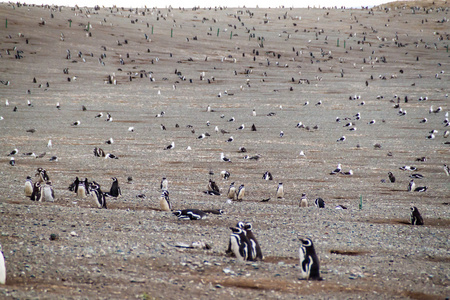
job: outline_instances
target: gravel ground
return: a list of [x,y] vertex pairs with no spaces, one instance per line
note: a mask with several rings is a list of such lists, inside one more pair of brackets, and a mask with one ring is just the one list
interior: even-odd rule
[[[371,10],[315,9],[153,9],[143,10],[36,7],[0,3],[0,20],[8,19],[0,34],[0,80],[6,84],[0,85],[0,181],[0,243],[6,260],[7,284],[0,287],[0,298],[12,299],[23,298],[178,299],[185,295],[195,299],[249,298],[254,299],[444,299],[450,296],[449,216],[450,184],[442,166],[450,163],[450,147],[443,122],[449,107],[448,21],[448,5],[437,1],[431,10],[414,10],[405,6],[387,11],[382,7]],[[240,263],[226,254],[230,230],[239,221],[251,222],[264,254],[264,261]],[[97,209],[92,200],[78,198],[67,189],[76,176],[98,182],[106,192],[116,176],[123,192],[121,198],[107,198],[108,209]],[[169,212],[159,211],[160,178],[168,177],[171,202],[174,208],[223,209],[225,213],[197,221],[180,221]],[[311,237],[320,260],[322,281],[299,280],[298,236]],[[38,167],[47,169],[55,191],[56,202],[34,202],[23,196],[25,177],[34,175]],[[245,201],[228,203],[225,194],[231,182],[246,185]],[[428,186],[426,193],[406,192],[411,173],[421,173],[425,178],[415,180],[417,186]],[[414,227],[408,223],[411,204],[419,209],[426,225]],[[204,195],[209,179],[214,179],[221,189],[222,196]],[[210,250],[180,248],[175,245],[199,241],[210,244]],[[118,156],[118,160],[94,157],[94,146]],[[340,162],[344,171],[353,170],[353,175],[329,175]],[[284,183],[285,199],[274,198],[279,181]],[[317,197],[325,199],[326,209],[318,209],[312,204]],[[302,192],[307,194],[310,207],[298,207]],[[16,166],[10,166],[8,154],[17,147]],[[28,152],[47,153],[42,159],[21,155]],[[261,154],[260,160],[243,160],[243,156]],[[274,181],[262,180],[265,170],[272,173]],[[228,180],[220,179],[222,169],[232,173]],[[405,165],[418,167],[416,172],[399,170]],[[219,161],[222,151],[233,163]],[[356,132],[343,126],[349,122],[355,123]],[[104,83],[113,74],[117,85]],[[207,131],[211,135],[203,140],[196,137]],[[443,110],[429,114],[430,105]],[[388,171],[396,177],[395,183],[389,182]],[[230,133],[215,133],[215,126]],[[437,129],[434,140],[425,138]],[[175,141],[174,150],[163,148]],[[299,121],[309,128],[295,128]],[[239,153],[239,147],[245,147],[248,153]],[[106,123],[106,112],[114,119]],[[114,144],[104,144],[112,136]],[[347,210],[333,209],[342,204]],[[354,120],[359,111],[362,120]],[[400,117],[399,109],[408,111]],[[80,126],[70,126],[79,119]],[[335,141],[345,135],[345,142]],[[47,148],[49,138],[54,147]],[[232,143],[224,142],[233,135]],[[243,123],[245,130],[236,130]]]

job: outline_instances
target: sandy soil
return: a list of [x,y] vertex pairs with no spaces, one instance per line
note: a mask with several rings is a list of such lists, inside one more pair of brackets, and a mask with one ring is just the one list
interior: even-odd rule
[[[19,6],[4,3],[0,5],[0,101],[0,180],[0,243],[6,260],[7,283],[0,287],[1,298],[49,298],[178,299],[185,295],[195,299],[285,299],[312,298],[353,299],[443,299],[450,296],[449,216],[450,184],[442,165],[450,163],[450,139],[444,138],[446,113],[449,109],[449,54],[445,48],[449,43],[448,5],[438,2],[429,10],[406,7],[367,10],[317,9],[217,9],[207,10],[86,8]],[[240,221],[251,221],[265,257],[262,262],[240,263],[225,255],[231,227]],[[118,199],[108,198],[108,210],[99,210],[91,200],[77,198],[67,188],[76,176],[98,182],[106,191],[117,176],[123,193]],[[160,178],[169,178],[170,198],[174,208],[224,209],[225,213],[199,221],[179,221],[169,212],[159,211]],[[321,263],[322,282],[299,281],[298,235],[312,237]],[[23,195],[24,181],[40,167],[47,169],[55,190],[56,202],[32,202]],[[211,177],[225,194],[231,181],[246,186],[245,201],[228,203],[225,196],[208,196],[203,193]],[[424,178],[415,180],[417,186],[428,186],[426,193],[406,192],[412,172],[398,169],[406,165],[416,166]],[[411,203],[419,209],[426,226],[408,225]],[[202,241],[212,245],[211,250],[177,248],[175,244]],[[118,156],[118,160],[97,158],[93,154],[94,146]],[[354,176],[330,175],[339,163]],[[285,186],[285,199],[274,198],[279,181]],[[7,155],[15,148],[20,150],[13,168]],[[299,208],[301,194],[306,193],[311,207]],[[312,204],[317,197],[325,199],[326,209],[318,209]],[[21,155],[28,152],[47,153],[42,159]],[[274,181],[262,180],[265,170],[273,173]],[[229,181],[220,179],[222,169],[231,172]],[[261,154],[259,161],[242,159],[246,155]],[[219,161],[222,151],[233,163]],[[355,123],[356,132],[343,126],[349,122]],[[388,181],[388,171],[396,176],[395,184]],[[117,85],[104,83],[114,74]],[[426,139],[431,130],[438,130],[434,139]],[[335,210],[336,205],[346,205],[348,210]],[[174,150],[162,150],[173,141]],[[215,133],[215,126],[230,133]],[[114,121],[105,122],[107,111]],[[296,128],[299,121],[309,128]],[[245,147],[248,153],[239,153],[239,147]],[[210,137],[197,139],[205,131]],[[429,113],[430,106],[441,111]],[[114,144],[104,144],[112,136]],[[408,114],[399,116],[400,108]],[[164,110],[164,117],[154,117]],[[79,119],[80,126],[70,126]],[[345,135],[345,142],[335,141]],[[254,123],[258,131],[249,130]],[[47,148],[49,138],[54,147]],[[233,135],[232,143],[224,142]]]

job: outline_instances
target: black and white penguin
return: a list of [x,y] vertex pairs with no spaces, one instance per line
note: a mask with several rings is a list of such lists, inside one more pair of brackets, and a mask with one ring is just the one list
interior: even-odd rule
[[428,188],[427,186],[420,186],[422,187],[417,187],[413,190],[416,192],[426,192]]
[[104,151],[105,150],[103,150],[100,148],[95,147],[93,151],[95,156],[98,157],[105,157],[106,155]]
[[396,178],[395,177],[392,172],[388,172],[389,179],[391,183],[395,183]]
[[31,196],[30,195],[30,200],[35,201],[39,200],[41,197],[41,187],[40,182],[35,182],[33,186],[33,192]]
[[119,159],[116,155],[109,153],[108,153],[103,157],[106,159]]
[[243,199],[245,195],[245,189],[244,184],[241,184],[237,192],[236,200],[240,202],[244,200]]
[[30,198],[33,192],[33,184],[32,180],[30,176],[27,176],[25,183],[24,190],[25,196]]
[[41,168],[38,168],[36,173],[35,176],[38,177],[38,182],[40,182],[40,183],[49,181],[50,179],[45,169]]
[[174,215],[178,217],[179,220],[200,220],[206,218],[206,213],[203,211],[196,209],[186,209],[184,210],[180,210],[173,212]]
[[11,166],[15,166],[15,158],[13,157],[11,157],[9,163]]
[[160,198],[160,209],[163,211],[170,211],[172,210],[172,206],[169,199],[169,193],[167,190],[163,190],[161,195]]
[[5,262],[3,254],[1,244],[0,246],[0,284],[5,284],[6,282],[6,271]]
[[301,274],[301,278],[308,280],[323,280],[320,276],[320,266],[318,257],[315,251],[313,243],[311,239],[307,238],[300,238],[301,245],[299,249],[299,255]]
[[411,174],[409,177],[411,178],[418,179],[423,179],[424,177],[424,176],[418,173],[413,173],[415,174]]
[[174,145],[175,147],[174,142],[172,142],[172,143],[164,148],[164,150],[170,150],[174,149]]
[[116,177],[112,177],[113,182],[108,195],[112,197],[119,197],[121,194],[121,189],[120,189],[118,181]]
[[103,209],[101,208],[107,209],[107,207],[105,193],[102,192],[99,184],[94,181],[90,183],[89,187],[89,191],[91,196],[98,208]]
[[424,225],[423,219],[417,207],[413,206],[411,208],[411,213],[410,218],[412,226],[413,225]]
[[76,180],[78,183],[76,187],[75,188],[75,193],[76,193],[78,198],[82,198],[80,199],[86,198],[89,193],[89,185],[88,180],[86,177],[84,181],[79,181],[77,176]]
[[319,197],[320,198],[316,198],[314,204],[315,202],[315,206],[319,208],[325,208],[325,203],[323,199]]
[[278,185],[276,193],[276,198],[280,199],[284,198],[284,190],[283,183],[280,182]]
[[167,192],[168,188],[168,181],[166,177],[163,177],[160,184],[160,188],[162,191],[166,190]]
[[308,207],[308,201],[306,195],[306,193],[303,193],[301,198],[300,201],[300,207]]
[[39,199],[38,200],[38,201],[43,202],[43,201],[48,202],[54,202],[55,198],[54,195],[54,191],[52,185],[53,184],[49,181],[47,181],[41,188],[41,194]]
[[415,190],[415,184],[413,178],[409,183],[407,190],[410,192]]
[[229,172],[225,170],[222,170],[220,174],[223,180],[227,180],[230,176],[230,172]]
[[249,254],[247,260],[253,260],[251,261],[259,260],[263,260],[263,257],[261,249],[259,244],[252,230],[252,224],[248,222],[244,224],[244,230],[246,231],[247,239],[249,240],[249,244],[251,251],[249,251]]
[[227,194],[227,198],[232,200],[236,200],[236,189],[234,185],[234,182],[231,182],[231,183],[228,190]]
[[262,179],[267,180],[273,180],[273,178],[272,174],[268,171],[266,171],[263,175]]
[[237,227],[230,227],[230,228],[232,232],[230,236],[229,246],[231,254],[232,253],[236,257],[238,261],[242,262],[246,260],[247,260],[250,250],[251,252],[250,243],[247,237],[246,232],[244,229]]
[[220,190],[218,186],[215,182],[210,179],[209,178],[208,187],[208,191],[212,191],[216,193],[213,194],[220,195]]
[[448,176],[450,176],[450,167],[448,165],[444,164],[443,166],[445,174]]

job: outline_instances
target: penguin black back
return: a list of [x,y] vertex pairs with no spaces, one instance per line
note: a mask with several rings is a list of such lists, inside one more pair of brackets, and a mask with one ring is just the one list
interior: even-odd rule
[[246,232],[247,238],[249,241],[250,246],[251,250],[251,259],[249,256],[248,260],[262,260],[263,258],[262,252],[259,244],[252,230],[252,224],[250,223],[244,223],[244,228]]
[[411,224],[414,225],[424,225],[424,222],[422,217],[417,207],[413,206],[412,208],[411,206],[411,217],[410,215],[411,220]]
[[308,238],[300,238],[301,246],[300,244],[299,253],[301,273],[302,277],[307,280],[323,280],[320,276],[320,269],[319,260],[316,254],[312,240]]
[[121,192],[118,181],[116,177],[114,177],[112,178],[113,182],[109,193],[109,196],[115,197],[119,197],[121,194]]

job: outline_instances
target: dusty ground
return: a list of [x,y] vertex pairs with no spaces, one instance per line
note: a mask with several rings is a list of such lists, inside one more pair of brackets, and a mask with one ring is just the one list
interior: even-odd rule
[[[0,85],[0,154],[0,233],[0,242],[6,261],[8,283],[0,288],[1,298],[54,298],[177,299],[187,295],[195,299],[281,299],[316,298],[421,299],[441,299],[449,297],[449,226],[450,178],[443,172],[443,164],[450,164],[450,140],[443,138],[445,113],[449,110],[449,52],[448,5],[436,1],[432,10],[415,10],[405,7],[368,10],[278,9],[146,10],[59,8],[0,5],[0,80],[11,84]],[[231,227],[241,220],[252,222],[265,257],[264,261],[242,264],[224,255]],[[108,210],[98,210],[91,201],[78,199],[66,189],[76,176],[97,181],[108,191],[113,176],[118,178],[123,194],[119,199],[108,199]],[[169,213],[159,211],[159,181],[167,176],[173,208],[222,208],[226,214],[199,221],[181,222]],[[324,282],[299,281],[297,235],[310,236],[315,243]],[[57,199],[54,203],[34,203],[23,195],[25,176],[33,176],[38,166],[47,169],[53,183]],[[225,196],[208,196],[203,194],[211,172],[224,193],[232,181],[247,186],[244,202],[227,204]],[[414,165],[425,178],[415,184],[429,187],[425,193],[406,192],[411,172],[398,169],[405,165]],[[414,227],[408,224],[410,203],[420,208],[426,226]],[[189,243],[200,240],[212,245],[212,250],[182,249],[173,246],[178,242]],[[94,146],[119,156],[119,160],[105,160],[92,155]],[[249,155],[262,154],[259,161],[244,160],[238,149],[244,145]],[[328,175],[339,163],[354,176]],[[284,182],[286,199],[274,199],[278,182]],[[298,208],[301,193],[307,194],[311,208]],[[326,209],[317,209],[311,204],[317,196],[325,199]],[[17,147],[16,166],[10,167],[8,153]],[[100,112],[112,114],[113,123],[94,117]],[[350,118],[358,130],[347,131],[344,118]],[[25,152],[47,153],[42,159],[21,155]],[[224,182],[219,176],[221,170],[230,170],[231,178]],[[271,171],[275,181],[262,181],[264,171]],[[109,75],[115,75],[118,85],[104,84]],[[233,161],[229,164],[219,161],[221,151]],[[392,171],[398,180],[390,184],[386,173]],[[399,117],[396,94],[406,115]],[[212,135],[202,141],[195,138],[206,131]],[[439,130],[434,140],[427,139],[430,130]],[[224,135],[213,131],[215,126],[231,132]],[[440,113],[429,113],[430,106],[443,108]],[[175,150],[162,150],[174,140]],[[348,206],[348,210],[334,210],[337,204]],[[311,129],[294,128],[300,121]],[[353,119],[357,111],[362,115],[358,122]],[[133,184],[126,184],[128,175],[133,177]],[[49,138],[54,143],[51,149],[46,147]],[[235,130],[243,123],[247,127],[242,131]],[[235,140],[230,144],[225,142],[231,135]],[[56,234],[58,239],[52,242],[49,235]],[[261,204],[260,200],[271,197],[271,201]],[[104,143],[113,136],[112,146]],[[205,112],[208,104],[215,112]],[[335,141],[345,134],[345,142]],[[82,125],[70,126],[79,119]],[[348,100],[358,94],[362,99]],[[154,117],[163,110],[164,117]],[[57,162],[48,161],[55,154]],[[135,198],[144,193],[147,199]],[[66,59],[68,49],[72,59]]]

